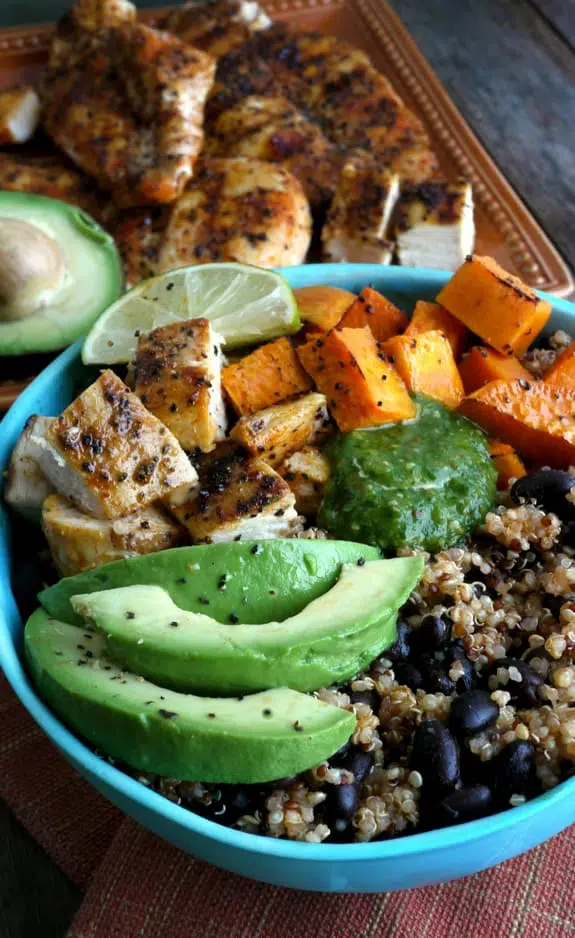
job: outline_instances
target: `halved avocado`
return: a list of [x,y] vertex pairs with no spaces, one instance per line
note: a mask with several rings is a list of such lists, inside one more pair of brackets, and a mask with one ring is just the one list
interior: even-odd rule
[[27,193],[0,191],[0,355],[6,356],[53,351],[69,345],[86,333],[101,313],[120,296],[123,289],[122,263],[113,238],[82,210],[58,200]]

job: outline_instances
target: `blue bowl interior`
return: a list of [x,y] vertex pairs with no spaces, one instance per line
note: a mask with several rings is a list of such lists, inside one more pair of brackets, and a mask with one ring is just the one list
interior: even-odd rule
[[[10,585],[11,554],[9,517],[0,502],[0,664],[22,703],[67,759],[107,797],[159,835],[194,854],[233,871],[279,885],[330,891],[374,891],[405,888],[450,879],[485,868],[539,843],[575,821],[575,778],[518,808],[463,825],[392,840],[365,844],[303,844],[250,835],[220,826],[170,802],[98,757],[63,725],[41,701],[29,681],[20,659],[22,624]],[[433,300],[449,275],[441,272],[366,265],[310,265],[283,270],[293,287],[327,283],[357,292],[369,282],[409,313],[417,299]],[[0,471],[5,471],[14,445],[29,414],[58,414],[94,376],[79,362],[80,342],[60,355],[18,399],[0,425]],[[570,332],[575,321],[575,305],[548,296],[555,310],[546,334],[560,328]]]

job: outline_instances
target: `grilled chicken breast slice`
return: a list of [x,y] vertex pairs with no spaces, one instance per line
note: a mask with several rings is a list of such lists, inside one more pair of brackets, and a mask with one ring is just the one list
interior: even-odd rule
[[27,86],[18,88],[8,89],[0,91],[0,145],[11,144],[19,144],[28,141],[34,135],[40,119],[40,97],[34,88]]
[[311,217],[308,202],[298,180],[283,167],[257,160],[229,159],[203,159],[196,174],[172,209],[159,251],[157,272],[188,265],[218,261],[235,261],[262,267],[287,266],[303,263],[311,240]]
[[279,98],[248,96],[220,115],[211,128],[206,141],[206,153],[213,156],[251,158],[282,164],[299,180],[312,207],[321,207],[333,196],[342,159],[335,146],[328,141],[318,126],[307,119],[284,96]]
[[317,513],[321,504],[325,487],[331,475],[331,467],[328,459],[317,447],[307,446],[287,457],[278,468],[278,473],[285,479],[295,496],[297,512],[306,517],[314,517]]
[[324,257],[328,260],[336,262],[361,262],[383,264],[391,263],[394,245],[387,237],[389,223],[400,192],[399,175],[377,165],[376,161],[362,162],[351,160],[344,165],[321,235]]
[[60,495],[50,495],[44,502],[42,508],[42,527],[57,569],[62,576],[71,576],[116,560],[159,551],[177,546],[186,538],[186,531],[161,508],[152,505],[141,511],[124,517],[108,520],[96,519],[81,512],[67,499]]
[[38,450],[33,438],[38,436],[43,437],[54,419],[50,417],[31,415],[26,422],[13,450],[9,465],[4,492],[4,499],[12,508],[32,522],[40,522],[43,500],[55,490],[41,470],[37,460]]
[[141,402],[113,372],[105,370],[97,380],[68,406],[42,436],[32,434],[31,440],[36,447],[38,465],[57,492],[71,499],[82,511],[100,518],[117,518],[135,512],[160,499],[180,486],[188,488],[197,483],[197,474],[175,437]]
[[237,422],[230,435],[231,439],[242,446],[252,455],[257,457],[273,467],[281,463],[287,456],[305,445],[318,440],[330,424],[326,398],[321,394],[313,392],[287,402],[283,402],[242,418]]
[[[116,203],[134,205],[171,202],[180,194],[191,175],[203,141],[203,107],[214,77],[215,60],[171,35],[134,22],[129,18],[120,25],[109,26],[105,12],[115,0],[102,0],[99,6],[105,26],[95,26],[89,17],[79,15],[76,7],[60,26],[53,41],[45,81],[45,126],[56,143],[79,165],[105,188],[113,191]],[[88,6],[81,0],[79,7]]]
[[79,207],[100,221],[111,221],[114,213],[114,209],[108,196],[98,192],[92,180],[78,170],[62,156],[6,152],[0,152],[0,190],[17,191],[39,194],[58,199]]
[[275,470],[261,460],[251,457],[239,448],[224,444],[221,451],[216,450],[199,470],[199,489],[187,498],[178,493],[168,499],[167,505],[180,523],[186,527],[195,542],[214,543],[244,539],[268,539],[292,536],[302,528],[295,507],[295,499],[287,484]]
[[462,264],[466,256],[473,253],[475,234],[472,189],[470,184],[462,180],[452,182],[431,182],[403,193],[398,206],[396,224],[397,251],[400,264],[413,267],[426,267],[454,271]]
[[214,83],[210,91],[206,105],[205,119],[208,132],[218,115],[232,107],[245,97],[252,95],[278,97],[285,93],[269,66],[260,56],[257,42],[252,38],[239,47],[232,50],[218,59]]
[[164,25],[166,29],[174,33],[182,40],[203,50],[217,59],[241,45],[255,32],[269,27],[271,21],[265,12],[255,0],[216,0],[216,2],[204,3],[191,2],[177,8],[170,13]]
[[209,320],[201,318],[159,327],[139,337],[134,364],[135,392],[149,411],[161,420],[172,432],[184,449],[191,451],[198,449],[204,452],[210,452],[218,442],[225,438],[227,422],[221,386],[222,340],[213,330]]

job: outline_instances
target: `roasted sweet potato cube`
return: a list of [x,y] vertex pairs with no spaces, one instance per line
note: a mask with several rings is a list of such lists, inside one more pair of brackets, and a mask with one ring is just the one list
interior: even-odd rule
[[438,303],[423,301],[418,301],[404,335],[414,336],[431,331],[438,330],[444,333],[451,346],[455,360],[458,361],[464,351],[467,335],[467,330],[463,324]]
[[302,321],[320,332],[327,332],[338,324],[343,315],[356,299],[356,295],[346,290],[337,287],[317,285],[313,286],[297,288],[293,291],[295,296]]
[[522,456],[536,463],[560,469],[566,469],[575,463],[575,391],[541,382],[528,383],[522,379],[512,381],[493,381],[462,400],[459,410],[463,415],[480,426],[490,435],[510,445]]
[[557,357],[554,363],[551,367],[545,374],[544,379],[546,383],[575,390],[575,342],[571,342]]
[[288,484],[296,499],[296,508],[299,513],[305,516],[315,516],[320,506],[325,486],[331,475],[331,468],[329,460],[317,447],[307,446],[291,455],[278,467],[278,472]]
[[497,380],[506,380],[523,379],[530,383],[532,376],[515,356],[507,356],[500,352],[486,346],[474,346],[463,358],[458,366],[466,394],[470,394],[489,382]]
[[282,338],[261,346],[238,362],[227,366],[222,373],[222,385],[234,408],[240,416],[249,415],[312,389],[312,382],[304,370],[288,338]]
[[526,475],[526,470],[522,461],[511,445],[493,439],[489,444],[491,460],[498,473],[497,488],[501,490],[507,490],[512,479],[516,479],[521,478]]
[[471,254],[438,294],[437,301],[487,343],[504,354],[521,356],[535,339],[546,323],[551,313],[551,306],[547,301],[539,299],[535,291],[515,276],[507,272],[492,258]]
[[365,327],[356,329],[346,328],[332,330],[323,337],[314,338],[298,348],[298,354],[305,369],[314,379],[319,389],[327,397],[329,409],[340,430],[345,431],[410,419],[416,415],[416,407],[397,371],[381,352],[369,328]]
[[288,455],[317,440],[329,425],[329,416],[324,395],[313,392],[293,400],[278,404],[249,416],[241,417],[229,436],[252,454],[263,460],[270,466],[278,466]]
[[370,287],[365,287],[353,304],[347,311],[339,323],[340,328],[360,328],[368,326],[375,338],[380,343],[404,331],[408,324],[408,317],[385,297]]
[[442,332],[435,330],[415,336],[402,335],[393,337],[383,344],[382,348],[389,357],[409,390],[437,399],[450,408],[457,408],[464,395],[463,384],[454,358],[450,343]]

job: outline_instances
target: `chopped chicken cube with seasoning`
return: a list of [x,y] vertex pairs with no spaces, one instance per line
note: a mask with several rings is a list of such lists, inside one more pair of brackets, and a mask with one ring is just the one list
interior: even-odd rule
[[106,369],[94,383],[70,404],[42,435],[33,434],[31,440],[36,447],[38,464],[56,490],[70,499],[84,512],[101,518],[118,518],[139,510],[169,494],[181,486],[188,488],[196,483],[198,475],[174,435],[144,407],[140,400],[113,372]]
[[165,28],[176,34],[180,39],[203,50],[218,59],[249,39],[252,33],[268,28],[271,22],[264,10],[255,0],[217,0],[207,3],[189,2],[172,11],[165,22]]
[[413,267],[437,268],[449,271],[455,271],[473,251],[475,238],[473,199],[471,185],[463,180],[452,182],[429,182],[403,193],[398,206],[396,225],[397,250],[400,264]]
[[17,144],[27,142],[34,135],[40,119],[40,99],[38,93],[31,87],[27,86],[0,91],[0,145],[11,144]]
[[326,260],[338,262],[359,262],[389,264],[392,258],[394,245],[387,237],[388,225],[400,193],[399,176],[371,162],[351,160],[345,164],[322,232],[323,251]]
[[186,527],[195,542],[212,543],[253,539],[268,539],[293,536],[300,530],[301,524],[295,508],[295,498],[288,485],[275,470],[261,460],[250,456],[239,448],[227,444],[210,456],[199,469],[199,489],[186,497],[179,493],[167,499],[167,505],[178,521]]
[[161,508],[152,505],[140,511],[123,517],[107,520],[96,519],[81,512],[65,497],[51,494],[44,502],[42,509],[42,526],[56,566],[62,576],[71,576],[116,560],[143,554],[148,554],[177,546],[187,539],[185,530]]
[[203,318],[164,325],[139,337],[134,364],[135,392],[149,411],[161,420],[169,428],[185,450],[208,452],[214,448],[217,442],[225,438],[227,425],[226,414],[221,388],[222,338],[213,331],[210,321]]
[[35,415],[30,415],[13,450],[8,470],[4,496],[5,501],[16,511],[31,521],[36,522],[40,519],[44,499],[54,491],[53,487],[44,475],[37,462],[37,447],[33,440],[34,436],[43,436],[55,418]]
[[330,425],[326,398],[320,393],[310,393],[294,400],[271,406],[252,415],[241,417],[230,434],[231,439],[247,449],[250,454],[264,460],[269,466],[277,466],[291,453],[307,444],[318,441]]
[[307,446],[288,456],[278,468],[279,474],[285,479],[296,498],[296,507],[299,513],[305,516],[316,516],[322,500],[324,488],[331,475],[331,469],[329,460],[317,447]]

